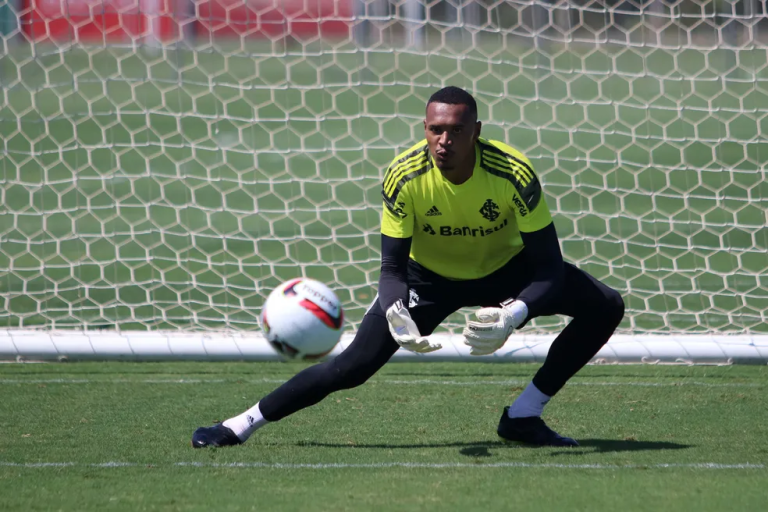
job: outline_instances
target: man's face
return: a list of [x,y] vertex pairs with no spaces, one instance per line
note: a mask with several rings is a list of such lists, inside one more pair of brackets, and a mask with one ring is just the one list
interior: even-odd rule
[[434,102],[428,105],[424,124],[426,137],[431,155],[434,159],[438,168],[442,171],[449,171],[463,165],[474,165],[475,151],[475,144],[480,134],[481,124],[470,111],[468,105],[455,105]]

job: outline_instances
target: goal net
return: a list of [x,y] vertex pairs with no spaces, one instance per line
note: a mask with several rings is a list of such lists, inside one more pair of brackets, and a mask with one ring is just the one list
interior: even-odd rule
[[[0,0],[0,148],[0,346],[9,354],[29,332],[76,332],[90,340],[97,333],[171,337],[195,334],[247,337],[257,331],[259,309],[270,290],[288,277],[307,276],[330,284],[344,302],[351,333],[376,294],[379,264],[380,185],[388,161],[423,136],[422,120],[426,98],[439,87],[457,84],[477,97],[484,136],[508,142],[528,155],[541,177],[566,258],[622,293],[628,307],[621,335],[684,347],[685,339],[726,344],[738,339],[766,359],[768,326],[768,183],[763,163],[768,159],[768,21],[765,1],[687,1],[357,0]],[[532,340],[558,332],[568,319],[539,318],[524,331]],[[441,332],[458,334],[471,310],[462,310],[445,321]]]

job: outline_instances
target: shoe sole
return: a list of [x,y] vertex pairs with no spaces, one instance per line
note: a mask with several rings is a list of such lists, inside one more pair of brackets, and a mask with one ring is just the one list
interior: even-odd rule
[[562,448],[578,448],[578,445],[565,445],[539,444],[529,443],[524,441],[514,440],[510,440],[503,437],[499,436],[499,438],[504,444],[522,447],[533,448],[543,448],[547,447]]
[[235,446],[233,445],[221,445],[213,443],[201,444],[196,444],[194,441],[190,443],[192,447],[197,449],[206,448],[220,448],[228,446]]
[[503,443],[508,446],[514,446],[522,448],[542,448],[548,445],[542,445],[530,443],[522,441],[505,439],[506,438],[500,438]]

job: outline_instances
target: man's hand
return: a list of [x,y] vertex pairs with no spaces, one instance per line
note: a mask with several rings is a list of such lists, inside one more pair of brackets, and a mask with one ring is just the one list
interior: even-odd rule
[[418,353],[429,353],[440,349],[443,345],[431,343],[427,337],[421,336],[418,329],[409,312],[404,306],[401,300],[397,300],[386,312],[386,317],[391,335],[400,346],[410,351]]
[[483,308],[476,312],[478,322],[470,321],[463,331],[464,343],[471,347],[470,355],[488,355],[502,347],[513,330],[525,322],[528,315],[528,309],[525,303],[515,300],[504,304],[499,308]]

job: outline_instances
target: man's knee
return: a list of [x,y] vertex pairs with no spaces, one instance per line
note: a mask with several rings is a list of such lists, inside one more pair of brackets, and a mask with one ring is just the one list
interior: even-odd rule
[[618,325],[624,317],[625,309],[625,303],[619,292],[611,288],[606,288],[603,315],[614,327]]
[[591,293],[587,296],[581,298],[575,306],[573,318],[587,318],[595,324],[604,325],[614,328],[620,323],[623,318],[625,307],[624,302],[620,294],[615,290],[600,283],[598,286],[598,293]]

